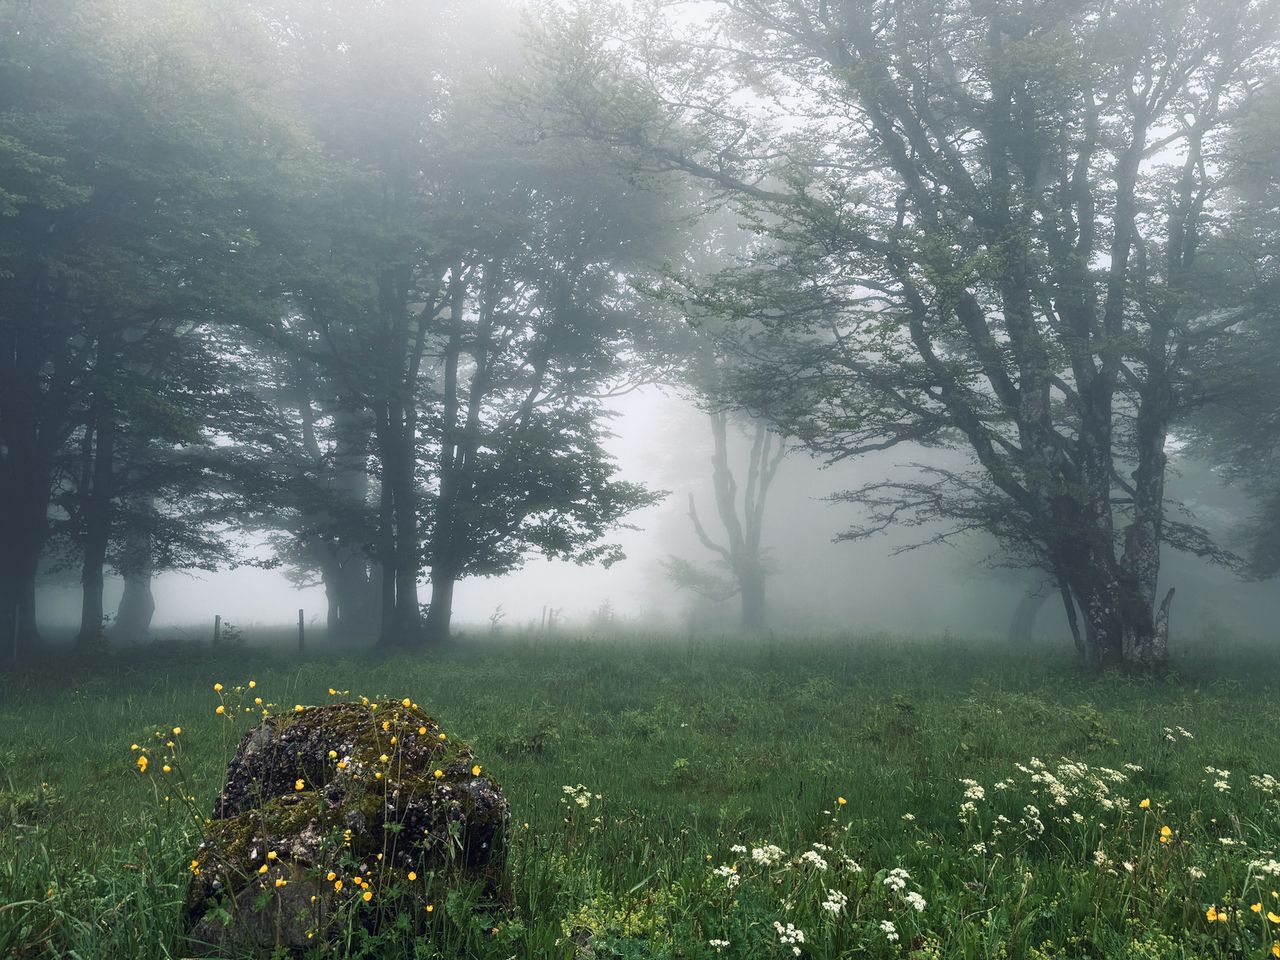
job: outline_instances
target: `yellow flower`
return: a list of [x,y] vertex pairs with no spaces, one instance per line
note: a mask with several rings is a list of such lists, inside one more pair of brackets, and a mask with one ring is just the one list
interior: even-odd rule
[[343,880],[339,879],[334,882],[334,887],[335,891],[341,891],[343,887]]
[[305,789],[305,781],[300,778],[295,781],[294,787],[295,791],[301,791]]
[[408,709],[411,705],[411,701],[410,698],[404,698],[402,701],[402,706]]
[[1209,922],[1213,922],[1217,921],[1219,915],[1215,905],[1211,905],[1206,911],[1205,917]]
[[837,805],[843,806],[847,804],[847,800],[842,796],[837,796]]
[[182,728],[179,726],[175,726],[172,730],[173,735],[177,736],[182,734]]
[[149,762],[145,754],[139,756],[136,762],[139,772],[145,774]]
[[440,769],[437,768],[433,774],[436,779],[440,779],[444,776],[444,772]]
[[367,903],[371,901],[373,897],[373,895],[371,891],[366,890],[362,895],[362,900]]
[[1140,808],[1145,810],[1150,808],[1151,802],[1149,798],[1144,798],[1139,804]]
[[1251,905],[1250,908],[1251,911],[1260,914],[1262,911],[1262,903],[1258,902]]
[[255,697],[254,704],[257,706],[261,706],[263,701],[261,697]]
[[168,774],[172,772],[171,766],[167,764],[162,766],[162,771],[164,774]]
[[331,882],[336,879],[336,873],[333,871],[329,871],[327,875],[326,879]]
[[1280,941],[1273,944],[1271,950],[1272,956],[1275,957],[1280,958]]
[[220,682],[216,682],[213,687],[214,692],[220,693],[223,689],[223,685]]
[[337,692],[334,688],[330,687],[328,690],[328,694],[331,696],[336,696]]
[[1276,924],[1280,924],[1280,915],[1277,914],[1271,911],[1267,911],[1267,918],[1271,923]]
[[328,757],[331,759],[336,759],[338,755],[335,750],[330,750],[328,753]]
[[248,685],[249,689],[254,689],[257,685],[255,680],[249,680]]
[[438,735],[438,740],[443,742],[447,739],[445,734],[443,732]]
[[422,736],[426,735],[428,729],[424,726],[420,726],[418,729],[418,735]]
[[390,726],[390,721],[382,721],[381,727],[384,732],[389,730]]
[[284,886],[288,882],[283,878],[276,878],[275,883],[275,887],[279,888]]
[[434,904],[427,904],[424,909],[428,913],[432,913],[434,910]]
[[383,778],[383,771],[375,771],[375,779],[380,780]]
[[471,771],[472,775],[476,777],[480,776],[482,768],[478,763],[472,767]]
[[1166,825],[1161,827],[1160,834],[1160,843],[1169,843],[1173,833],[1169,826]]
[[216,715],[225,715],[225,707],[222,705],[218,705],[215,710]]
[[385,764],[389,762],[389,757],[385,753],[380,755],[379,759],[381,763]]
[[275,851],[269,851],[267,855],[267,859],[271,861],[278,859],[278,853]]
[[415,871],[409,871],[407,876],[409,881],[414,881],[417,879],[417,875]]
[[131,746],[131,751],[137,751],[141,748],[140,747],[137,743],[133,743]]
[[300,704],[295,704],[294,710],[297,714],[303,712],[305,708]]
[[348,765],[346,761],[339,761],[336,765],[337,769],[341,770],[345,770]]
[[259,874],[265,874],[268,872],[268,868],[267,864],[263,864],[259,869]]

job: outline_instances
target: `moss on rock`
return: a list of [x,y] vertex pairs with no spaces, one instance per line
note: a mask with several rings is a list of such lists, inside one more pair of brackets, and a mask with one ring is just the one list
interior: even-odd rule
[[[183,916],[193,945],[252,950],[279,946],[298,951],[329,935],[333,918],[367,890],[414,899],[414,884],[402,882],[410,871],[433,880],[433,898],[454,883],[481,884],[496,896],[502,885],[507,804],[494,780],[483,774],[469,747],[446,736],[434,719],[410,702],[341,702],[269,717],[245,735],[228,767],[226,785],[215,803],[208,831],[195,855]],[[404,901],[402,909],[420,912],[423,905]]]

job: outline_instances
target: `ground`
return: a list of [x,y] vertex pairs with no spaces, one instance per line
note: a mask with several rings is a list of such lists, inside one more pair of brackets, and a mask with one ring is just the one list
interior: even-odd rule
[[[1269,957],[1280,953],[1280,783],[1280,648],[1183,650],[1174,677],[1148,681],[1083,674],[1066,651],[1016,651],[975,641],[836,636],[745,641],[729,637],[474,638],[440,652],[362,660],[166,647],[83,660],[62,659],[0,677],[0,956],[180,957],[179,920],[197,830],[180,808],[175,776],[160,769],[173,726],[195,809],[208,809],[243,723],[214,710],[240,684],[285,709],[357,695],[411,697],[473,751],[506,792],[513,813],[509,903],[450,902],[370,936],[358,922],[333,956],[620,957]],[[379,879],[369,910],[393,904],[399,876]],[[146,773],[138,773],[136,743],[153,751]]]

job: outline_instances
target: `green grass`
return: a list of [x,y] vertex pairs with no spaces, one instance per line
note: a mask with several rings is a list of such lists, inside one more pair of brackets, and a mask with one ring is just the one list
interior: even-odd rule
[[[213,683],[247,683],[279,705],[326,702],[331,685],[355,694],[409,696],[476,751],[512,803],[512,906],[470,919],[458,904],[413,944],[391,933],[364,946],[369,956],[614,957],[786,957],[794,954],[772,925],[792,923],[805,933],[804,957],[1264,957],[1280,937],[1265,915],[1280,910],[1279,879],[1248,865],[1280,857],[1280,801],[1249,778],[1280,771],[1280,663],[1275,652],[1243,650],[1184,663],[1173,678],[1148,681],[1084,675],[1065,653],[1015,652],[983,644],[886,638],[784,638],[771,641],[635,637],[612,639],[483,639],[417,657],[292,660],[269,654],[161,646],[112,656],[57,660],[0,679],[0,957],[183,957],[178,915],[197,832],[156,799],[168,789],[155,768],[139,777],[129,745],[181,724],[185,758],[202,809],[216,793],[234,730],[214,713]],[[1057,771],[1070,796],[1058,807],[1032,756],[1054,770],[1064,757],[1087,764],[1090,772]],[[584,809],[568,802],[563,788],[580,784],[601,797]],[[984,795],[963,823],[964,778],[979,782]],[[775,866],[755,862],[750,851],[769,843],[787,852]],[[1125,773],[1103,796],[1091,777],[1100,766]],[[910,873],[901,893],[883,883],[893,867]],[[1206,766],[1227,770],[1228,793],[1216,789]],[[822,908],[832,889],[848,898],[837,914]],[[918,913],[903,897],[917,892],[928,904]],[[1205,919],[1209,905],[1225,913],[1225,922]],[[354,942],[334,955],[362,955]]]

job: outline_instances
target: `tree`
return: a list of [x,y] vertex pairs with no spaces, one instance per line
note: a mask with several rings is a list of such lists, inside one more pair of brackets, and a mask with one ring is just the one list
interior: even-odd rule
[[269,61],[255,31],[229,7],[214,11],[198,4],[123,0],[54,3],[8,5],[0,16],[0,270],[0,644],[22,656],[38,646],[35,576],[48,539],[53,502],[69,488],[58,469],[69,442],[80,445],[79,532],[85,582],[84,634],[97,633],[101,623],[101,577],[112,534],[112,504],[116,501],[123,407],[129,403],[130,357],[162,348],[192,324],[213,324],[263,301],[252,212],[264,206],[263,177],[283,132],[257,99],[260,65]]
[[907,441],[960,443],[974,456],[975,472],[948,480],[946,493],[919,501],[906,489],[894,510],[898,517],[940,506],[990,514],[970,493],[991,497],[1080,605],[1088,654],[1097,665],[1156,670],[1166,659],[1170,593],[1157,596],[1161,546],[1169,541],[1212,552],[1200,532],[1168,517],[1164,491],[1169,431],[1198,399],[1187,383],[1192,356],[1242,322],[1253,307],[1229,289],[1207,298],[1195,282],[1204,238],[1214,230],[1214,193],[1224,173],[1217,137],[1273,63],[1275,5],[1251,0],[1045,3],[1026,0],[964,6],[933,0],[721,0],[716,23],[657,41],[611,45],[574,22],[559,32],[560,73],[576,126],[606,142],[640,151],[656,167],[695,176],[723,191],[766,242],[704,294],[703,308],[750,322],[740,348],[758,362],[739,386],[745,403],[833,458]]

